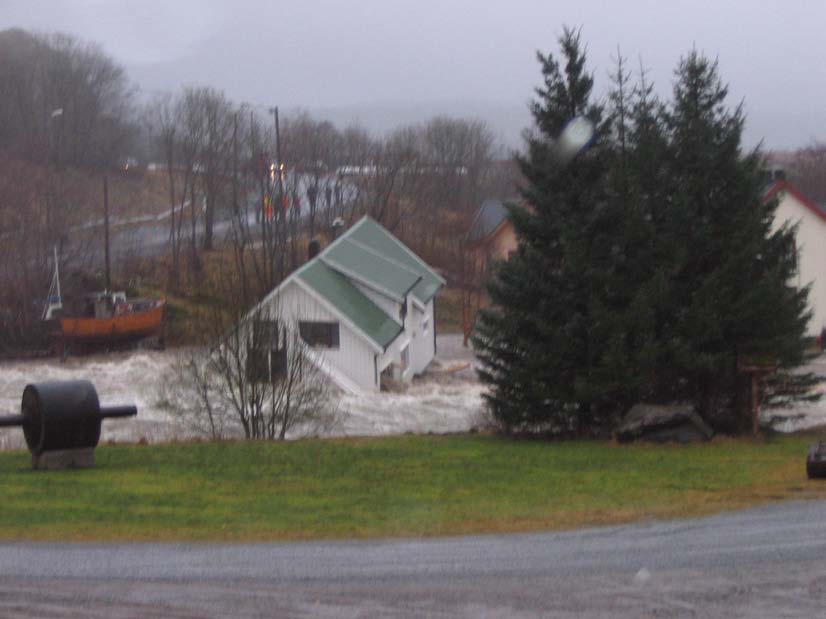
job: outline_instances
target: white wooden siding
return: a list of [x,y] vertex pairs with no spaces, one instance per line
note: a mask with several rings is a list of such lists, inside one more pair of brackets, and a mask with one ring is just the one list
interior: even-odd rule
[[819,217],[787,191],[783,190],[775,216],[774,228],[778,229],[785,222],[798,225],[796,240],[798,263],[798,272],[795,283],[799,287],[812,283],[809,295],[809,303],[813,313],[808,325],[808,336],[818,336],[826,325],[826,222]]
[[327,309],[294,281],[286,285],[277,296],[269,301],[269,310],[296,329],[298,321],[314,321],[337,322],[339,326],[339,349],[332,349],[319,347],[312,349],[319,353],[327,363],[347,377],[365,391],[377,391],[379,386],[376,380],[374,361],[374,350],[368,345],[363,336],[359,335],[337,316]]
[[[435,354],[433,331],[434,327],[433,320],[433,315],[434,305],[432,299],[427,305],[424,313],[415,306],[412,312],[410,323],[411,335],[411,365],[414,374],[418,374],[424,371],[432,360]],[[425,320],[427,324],[426,331],[424,328]]]
[[[268,300],[263,310],[284,321],[293,329],[297,329],[298,321],[314,321],[337,322],[339,326],[339,349],[314,348],[326,363],[365,391],[378,391],[381,385],[376,376],[392,363],[401,366],[401,349],[408,347],[410,363],[402,375],[402,380],[408,380],[424,371],[435,355],[433,331],[435,327],[433,316],[434,310],[433,299],[428,303],[424,312],[413,303],[410,295],[406,297],[407,311],[403,332],[383,351],[377,354],[362,335],[358,333],[327,308],[294,280],[283,287],[279,293]],[[363,293],[394,319],[399,320],[400,304],[356,282],[352,282]],[[422,329],[427,316],[427,330]]]

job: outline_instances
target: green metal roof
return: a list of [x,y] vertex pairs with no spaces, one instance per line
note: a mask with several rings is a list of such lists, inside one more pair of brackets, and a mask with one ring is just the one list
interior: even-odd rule
[[369,217],[364,217],[316,257],[292,274],[334,307],[373,343],[383,350],[403,331],[402,326],[362,292],[353,282],[358,282],[400,301],[409,293],[421,303],[428,303],[444,284],[444,280],[392,235]]
[[[376,222],[370,218],[365,216],[345,233],[341,239],[349,239],[368,248],[386,259],[418,274],[422,278],[412,290],[413,296],[422,303],[429,302],[446,282],[402,243]],[[329,250],[335,250],[336,245],[331,245]]]
[[328,266],[323,261],[316,259],[307,264],[296,273],[297,277],[334,306],[376,344],[384,350],[401,332],[402,327],[359,290],[345,277]]
[[362,283],[401,302],[421,278],[420,274],[394,261],[389,260],[367,247],[353,242],[347,237],[343,237],[340,241],[330,246],[328,251],[324,252],[322,259],[326,264],[344,275]]

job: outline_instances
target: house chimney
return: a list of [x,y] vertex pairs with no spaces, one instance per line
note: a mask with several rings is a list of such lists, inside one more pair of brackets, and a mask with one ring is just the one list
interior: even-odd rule
[[312,260],[316,256],[320,253],[320,242],[315,238],[311,238],[308,244],[308,259]]
[[344,220],[340,217],[336,217],[331,225],[332,238],[335,240],[339,235],[341,231],[345,226]]

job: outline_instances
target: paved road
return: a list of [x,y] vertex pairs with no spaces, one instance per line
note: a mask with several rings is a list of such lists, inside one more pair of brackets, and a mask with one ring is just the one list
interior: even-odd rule
[[826,501],[785,504],[697,520],[654,523],[571,532],[416,540],[246,545],[73,544],[0,543],[0,617],[538,617],[808,617],[826,617]]

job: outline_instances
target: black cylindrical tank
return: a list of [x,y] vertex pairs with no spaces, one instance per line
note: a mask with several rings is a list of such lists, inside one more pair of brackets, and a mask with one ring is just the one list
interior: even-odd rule
[[22,399],[23,430],[27,445],[32,454],[38,455],[46,451],[69,449],[93,448],[97,446],[100,436],[102,417],[97,393],[91,382],[84,380],[49,382],[26,385]]

